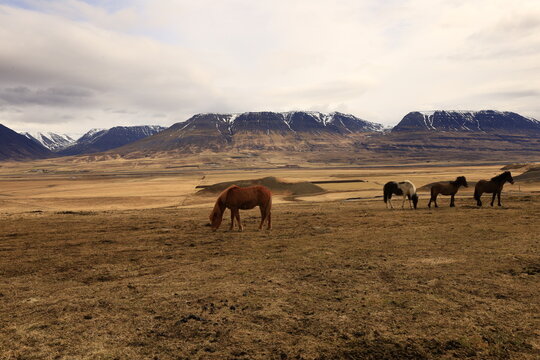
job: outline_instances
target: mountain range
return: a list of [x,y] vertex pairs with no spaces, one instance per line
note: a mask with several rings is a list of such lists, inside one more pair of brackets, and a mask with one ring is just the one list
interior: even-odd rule
[[[153,154],[173,153],[185,153],[249,151],[311,153],[334,152],[337,159],[342,154],[376,153],[409,156],[451,156],[450,152],[458,152],[466,149],[471,153],[509,150],[517,153],[538,154],[540,150],[540,122],[512,112],[486,111],[452,111],[410,112],[390,131],[385,130],[382,125],[367,121],[351,115],[335,112],[328,114],[308,111],[276,112],[251,112],[236,114],[222,114],[216,113],[198,114],[183,122],[177,123],[166,129],[159,126],[146,126],[114,127],[110,129],[93,129],[75,141],[68,137],[54,134],[26,135],[37,147],[23,149],[23,145],[4,142],[0,133],[0,153],[4,154],[2,159],[22,159],[26,153],[28,158],[76,155],[105,152],[131,157],[149,156]],[[22,149],[5,150],[14,146]]]

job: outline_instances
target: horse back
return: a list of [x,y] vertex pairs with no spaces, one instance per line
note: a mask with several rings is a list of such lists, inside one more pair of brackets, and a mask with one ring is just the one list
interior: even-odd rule
[[453,186],[451,182],[437,182],[439,183],[434,183],[431,187],[431,193],[432,195],[439,194],[448,195],[453,194],[457,191],[457,187]]
[[265,207],[269,204],[271,204],[271,193],[269,189],[261,185],[257,185],[248,187],[244,188],[241,188],[237,186],[233,186],[228,189],[226,199],[226,206],[230,208],[247,209],[251,209],[257,206],[261,206]]
[[416,188],[414,184],[410,181],[408,180],[404,180],[406,181],[399,182],[399,186],[405,195],[411,196],[415,194],[416,192]]
[[391,198],[391,194],[399,195],[403,195],[403,192],[398,183],[394,181],[392,181],[387,183],[386,183],[383,188],[383,193],[387,195],[387,197]]
[[503,183],[498,183],[493,181],[487,180],[479,180],[475,186],[475,191],[478,191],[486,193],[491,193],[499,191],[503,187]]

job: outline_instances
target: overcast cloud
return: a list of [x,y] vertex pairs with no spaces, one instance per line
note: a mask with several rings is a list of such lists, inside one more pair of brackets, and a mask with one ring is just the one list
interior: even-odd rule
[[308,110],[348,112],[368,120],[393,126],[409,111],[441,109],[490,109],[514,111],[540,120],[540,1],[534,0],[362,0],[200,0],[48,1],[0,1],[0,123],[19,131],[51,131],[78,135],[94,127],[151,124],[168,126],[200,112],[226,112]]

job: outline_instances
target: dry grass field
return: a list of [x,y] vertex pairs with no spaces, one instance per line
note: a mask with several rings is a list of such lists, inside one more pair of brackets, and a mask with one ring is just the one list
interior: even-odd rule
[[[426,209],[426,194],[422,192],[419,210],[387,210],[379,198],[383,181],[409,178],[419,185],[465,174],[472,182],[499,173],[500,166],[474,166],[272,169],[250,171],[145,167],[108,167],[35,163],[11,164],[0,167],[0,359],[424,359],[457,358],[490,359],[540,359],[540,195],[537,183],[519,183],[505,188],[502,208],[476,208],[469,188],[456,200],[457,208],[448,208],[448,198],[441,199],[439,209]],[[256,231],[258,210],[241,212],[247,230],[227,232],[228,212],[222,228],[213,234],[207,224],[213,197],[195,195],[195,185],[270,176],[293,180],[363,179],[367,182],[321,185],[329,192],[316,196],[292,198],[282,194],[274,204],[272,231]],[[55,171],[38,172],[29,170],[47,167]],[[360,197],[360,201],[343,201],[349,197]]]

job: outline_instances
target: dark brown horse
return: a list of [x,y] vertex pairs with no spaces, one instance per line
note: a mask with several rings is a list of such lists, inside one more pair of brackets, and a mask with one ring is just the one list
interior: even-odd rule
[[210,219],[212,230],[216,231],[221,224],[225,210],[228,208],[231,210],[231,219],[230,230],[233,230],[235,217],[241,232],[243,228],[241,221],[239,210],[251,209],[259,205],[261,216],[261,221],[259,227],[260,231],[266,219],[268,224],[268,229],[271,229],[271,215],[272,195],[269,189],[260,185],[242,188],[234,185],[226,189],[220,194],[210,215]]
[[505,171],[499,175],[492,178],[489,181],[485,180],[479,180],[475,187],[474,198],[477,202],[477,206],[482,206],[481,197],[482,193],[492,193],[493,195],[491,203],[491,206],[493,206],[496,195],[498,199],[498,206],[502,206],[500,198],[501,198],[501,192],[506,181],[510,183],[510,184],[514,184],[514,181],[511,175],[511,171]]
[[431,190],[431,197],[428,206],[430,209],[432,200],[437,208],[438,207],[437,202],[437,197],[439,194],[446,195],[450,195],[451,197],[450,207],[454,207],[455,205],[454,199],[457,192],[460,186],[468,187],[468,185],[465,176],[458,176],[455,181],[445,182],[439,182],[432,185]]

